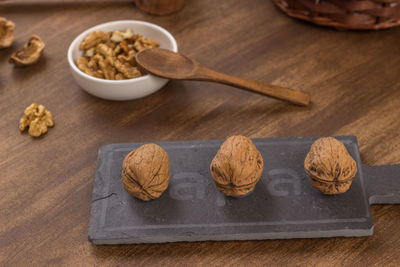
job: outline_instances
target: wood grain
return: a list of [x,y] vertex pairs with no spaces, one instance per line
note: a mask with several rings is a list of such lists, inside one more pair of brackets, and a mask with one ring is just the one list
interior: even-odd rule
[[168,15],[178,11],[183,8],[184,4],[185,4],[186,0],[135,0],[135,3],[138,8],[150,14],[159,15]]
[[[93,246],[87,240],[91,199],[98,147],[110,143],[221,139],[236,134],[258,137],[356,135],[359,140],[363,162],[368,165],[400,163],[400,82],[399,78],[400,68],[400,29],[372,32],[337,31],[310,25],[287,17],[269,1],[261,0],[246,1],[236,0],[215,1],[209,0],[189,0],[181,11],[170,16],[154,17],[138,11],[131,2],[79,2],[35,4],[31,3],[0,5],[0,14],[16,23],[16,40],[11,48],[0,51],[0,182],[0,266],[61,265],[75,266],[172,265],[334,265],[363,266],[367,265],[394,266],[399,264],[400,209],[397,205],[374,206],[372,210],[376,232],[372,237],[231,242],[203,242],[148,245]],[[222,72],[301,90],[312,94],[314,103],[310,108],[299,107],[222,85],[207,83],[172,81],[161,91],[142,99],[125,102],[113,102],[101,100],[84,93],[73,80],[66,59],[66,52],[70,42],[82,31],[97,24],[118,19],[138,19],[156,23],[170,31],[177,39],[180,51],[205,65]],[[24,109],[33,102],[44,104],[54,115],[55,125],[44,138],[34,139],[18,132],[18,121]],[[22,69],[13,68],[7,61],[12,52],[23,45],[32,34],[38,34],[46,43],[44,56],[37,65]]]

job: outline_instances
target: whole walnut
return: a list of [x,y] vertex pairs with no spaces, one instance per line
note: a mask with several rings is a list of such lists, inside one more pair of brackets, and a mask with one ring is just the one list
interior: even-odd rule
[[126,191],[135,197],[145,201],[158,198],[167,189],[170,177],[170,163],[168,154],[163,148],[155,144],[146,144],[130,152],[124,159],[122,169],[122,182]]
[[357,172],[357,168],[355,160],[351,157],[343,143],[332,137],[325,137],[317,140],[313,143],[310,150],[305,159],[304,166],[306,172],[309,176],[313,186],[325,194],[338,194],[346,192],[350,187],[353,180]]
[[219,191],[228,196],[236,197],[243,196],[252,191],[259,180],[263,169],[263,160],[261,155],[250,139],[244,136],[232,136],[223,143],[213,160],[210,166],[211,174]]

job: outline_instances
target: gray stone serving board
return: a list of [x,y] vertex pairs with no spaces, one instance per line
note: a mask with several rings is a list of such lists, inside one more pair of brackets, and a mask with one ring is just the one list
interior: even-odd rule
[[126,154],[144,143],[120,144],[110,144],[99,149],[97,172],[94,185],[89,234],[89,240],[95,244],[159,243],[164,242],[220,240],[246,240],[331,237],[338,236],[367,236],[373,234],[373,225],[370,209],[370,204],[400,203],[400,165],[369,167],[361,163],[356,136],[336,137],[343,142],[357,163],[358,171],[350,189],[344,194],[331,196],[324,195],[312,187],[303,167],[303,163],[311,145],[317,138],[310,137],[253,139],[254,144],[262,154],[264,161],[264,169],[260,180],[251,194],[242,198],[233,198],[225,196],[217,190],[209,172],[209,166],[223,141],[158,142],[168,153],[170,158],[171,176],[169,186],[159,199],[146,202],[134,198],[124,190],[121,181],[121,165]]

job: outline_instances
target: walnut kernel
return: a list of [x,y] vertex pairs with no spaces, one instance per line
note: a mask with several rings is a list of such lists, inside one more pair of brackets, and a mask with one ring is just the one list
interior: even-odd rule
[[94,31],[87,36],[81,44],[80,46],[80,50],[86,50],[94,47],[98,44],[109,39],[109,34],[105,33],[102,31]]
[[134,46],[137,52],[139,52],[143,50],[150,49],[156,47],[160,46],[159,45],[158,43],[153,41],[152,39],[144,37],[139,35],[134,44]]
[[123,63],[122,64],[120,60],[116,60],[114,64],[115,68],[126,78],[135,78],[141,76],[141,73],[138,68],[134,67],[127,62]]
[[357,168],[355,160],[351,157],[343,143],[332,137],[325,137],[317,140],[313,143],[310,150],[305,159],[304,166],[306,172],[310,178],[312,185],[323,193],[326,194],[338,194],[346,192],[350,187],[353,180],[357,172]]
[[46,109],[45,106],[36,104],[37,103],[33,103],[25,109],[23,117],[20,119],[19,128],[22,133],[28,127],[30,127],[28,131],[30,135],[34,137],[38,137],[43,134],[44,134],[48,131],[48,127],[54,126],[53,116],[52,116],[51,112]]
[[101,78],[103,78],[104,77],[102,71],[101,73],[98,66],[98,62],[96,61],[92,58],[90,62],[89,62],[87,58],[83,57],[80,57],[77,62],[77,67],[86,73],[94,77]]
[[232,136],[223,143],[211,163],[210,168],[211,174],[218,189],[227,196],[237,197],[246,195],[252,191],[259,180],[263,169],[263,160],[261,155],[250,139],[244,136]]
[[124,159],[122,169],[122,182],[126,191],[135,197],[147,201],[153,199],[159,198],[163,192],[167,189],[170,177],[170,164],[167,152],[161,147],[155,144],[146,144],[130,152]]
[[87,74],[98,78],[102,78],[112,80],[118,80],[135,78],[147,74],[144,72],[139,70],[135,57],[137,52],[146,49],[159,47],[159,43],[151,39],[138,34],[135,34],[130,28],[125,31],[116,31],[109,33],[105,33],[101,31],[93,32],[86,37],[80,46],[80,50],[84,50],[83,56],[78,59],[76,63],[79,69]]
[[116,43],[118,43],[126,39],[130,39],[130,38],[134,37],[134,34],[132,30],[130,29],[125,30],[127,31],[116,31],[112,33],[111,40]]
[[101,60],[98,63],[98,64],[105,78],[109,80],[115,80],[116,70],[113,65],[113,63],[110,58],[105,58],[107,59]]

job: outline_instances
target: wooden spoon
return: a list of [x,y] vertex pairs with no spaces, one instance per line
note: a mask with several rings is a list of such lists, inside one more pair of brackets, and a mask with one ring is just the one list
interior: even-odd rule
[[269,84],[262,82],[245,79],[217,72],[201,65],[197,62],[183,55],[182,54],[159,48],[154,48],[152,49],[144,50],[136,55],[136,60],[139,66],[146,70],[150,73],[160,77],[171,79],[207,81],[220,83],[236,87],[242,89],[261,94],[302,106],[308,106],[310,103],[310,95],[307,93]]

